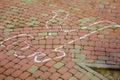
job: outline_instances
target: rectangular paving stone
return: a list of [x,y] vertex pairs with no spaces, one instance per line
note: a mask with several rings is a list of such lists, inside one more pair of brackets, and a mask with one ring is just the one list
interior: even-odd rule
[[84,73],[88,72],[79,66],[77,65],[73,67],[75,68],[75,69],[79,71],[80,72]]
[[84,47],[80,45],[75,45],[75,49],[82,49]]
[[71,77],[69,80],[77,80],[75,77]]
[[95,60],[95,63],[101,64],[105,64],[105,61],[103,60]]
[[98,78],[99,77],[94,76],[89,80],[102,80]]
[[32,65],[27,71],[31,73],[34,73],[37,69],[38,71],[38,66]]
[[63,66],[64,66],[64,63],[60,62],[59,62],[54,65],[53,66],[54,68],[59,69]]
[[5,27],[4,26],[0,26],[0,29],[5,29]]
[[82,61],[86,59],[86,55],[84,54],[75,54],[75,58],[77,58],[81,60]]
[[10,55],[15,53],[15,50],[10,50],[5,54]]
[[80,53],[80,50],[76,49],[70,49],[70,51],[69,49],[70,53]]
[[106,64],[116,64],[116,62],[112,61],[106,61]]
[[106,56],[98,56],[98,59],[101,60],[108,60],[110,58]]
[[86,60],[83,62],[90,63],[94,63],[94,60]]
[[47,33],[52,36],[57,36],[59,34],[56,32],[50,32],[52,33]]
[[104,38],[104,35],[98,35],[98,38]]
[[88,72],[80,79],[83,80],[90,80],[93,76],[94,75]]
[[48,35],[47,32],[43,32],[45,33],[38,33],[39,36],[47,36]]

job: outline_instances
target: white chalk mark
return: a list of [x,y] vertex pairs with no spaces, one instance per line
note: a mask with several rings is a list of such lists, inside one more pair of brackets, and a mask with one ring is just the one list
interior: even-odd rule
[[[34,57],[34,61],[39,63],[44,62],[45,62],[55,59],[62,58],[66,56],[66,53],[63,51],[59,49],[61,49],[68,45],[73,43],[77,41],[85,38],[89,36],[90,36],[90,35],[102,30],[112,27],[120,27],[120,25],[114,25],[112,24],[111,23],[113,22],[106,20],[104,20],[102,21],[95,22],[89,25],[88,27],[91,27],[98,24],[105,23],[110,23],[112,25],[106,26],[104,27],[94,31],[92,31],[88,33],[73,40],[72,40],[65,44],[61,46],[57,47],[52,51],[57,52],[59,52],[61,55],[57,57],[52,58],[42,59],[38,60],[39,55],[40,56],[44,56],[42,57],[46,56],[46,53],[40,52],[42,51],[37,52],[33,52],[33,54],[26,56],[22,56],[18,55],[19,50],[20,51],[23,51],[30,48],[31,45],[27,42],[26,41],[22,41],[26,44],[26,46],[17,51],[14,52],[14,56],[18,57],[19,58],[27,58]],[[17,36],[10,37],[6,39],[1,42],[0,41],[0,46],[5,47],[13,45],[17,43],[18,42],[20,41],[14,42],[10,45],[5,46],[4,43],[5,42],[18,37],[27,36],[31,38],[35,38],[31,35],[29,34],[18,34],[20,35],[15,35]],[[48,36],[43,37],[40,39],[47,38],[52,35],[51,33],[51,29],[49,29],[48,23],[52,20],[53,20],[59,15],[57,14],[61,12],[57,11],[53,11],[52,13],[56,14],[50,19],[51,20],[46,21],[45,25],[48,30],[49,34],[48,32]],[[59,23],[60,31],[63,32],[67,33],[78,30],[79,29],[68,30],[64,30],[61,25],[68,17],[69,16],[69,12],[65,11],[63,12],[67,14],[61,23],[60,21]],[[86,25],[85,27],[87,28]]]

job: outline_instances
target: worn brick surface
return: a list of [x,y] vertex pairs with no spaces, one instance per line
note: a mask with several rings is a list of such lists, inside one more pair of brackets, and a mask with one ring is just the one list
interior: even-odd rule
[[[24,80],[22,79],[29,80],[118,80],[120,73],[114,70],[117,73],[111,74],[108,69],[105,74],[101,71],[96,72],[96,70],[93,70],[88,66],[93,67],[112,68],[120,69],[120,28],[109,28],[102,30],[90,35],[83,39],[79,37],[84,35],[96,30],[96,31],[105,26],[113,25],[113,27],[120,27],[120,15],[119,5],[120,1],[118,0],[79,0],[72,1],[70,0],[62,0],[58,1],[52,0],[53,1],[48,0],[44,1],[45,0],[4,0],[0,2],[0,76],[0,80]],[[66,56],[57,60],[56,57],[61,56],[61,52],[52,51],[57,47],[63,46],[59,51],[65,51]],[[107,20],[112,21],[109,23],[102,23],[91,26],[88,25],[98,21]],[[27,36],[18,36],[21,34],[27,34]],[[68,42],[75,39],[75,42]],[[10,37],[14,37],[11,40]],[[37,52],[41,52],[38,55]],[[36,59],[39,62],[35,62]],[[34,51],[36,53],[34,56]],[[56,16],[55,18],[52,16]],[[58,14],[55,13],[58,12]],[[69,15],[66,14],[69,13]]]

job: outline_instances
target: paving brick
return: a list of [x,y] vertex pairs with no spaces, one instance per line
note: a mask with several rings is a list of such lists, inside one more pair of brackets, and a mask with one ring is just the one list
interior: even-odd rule
[[36,80],[43,80],[41,78],[37,78]]
[[25,72],[23,73],[18,77],[21,78],[22,80],[27,78],[30,74],[31,73]]
[[38,70],[38,66],[32,65],[27,71],[31,73],[33,73]]
[[108,60],[110,58],[106,56],[98,56],[98,59],[101,60]]
[[67,72],[61,76],[64,80],[69,80],[69,78],[73,75],[71,73]]
[[62,74],[63,74],[68,71],[68,68],[64,67],[61,68],[57,71]]
[[6,79],[5,77],[5,80],[14,80],[14,77],[10,76],[9,75]]
[[75,49],[83,49],[83,46],[79,45],[75,45]]
[[77,78],[73,77],[72,77],[68,80],[77,80]]
[[52,36],[57,36],[59,34],[57,32],[53,32],[51,33],[47,33]]
[[84,61],[86,59],[86,55],[84,54],[76,54],[75,56],[77,57],[74,57],[79,59],[79,61]]
[[70,49],[69,52],[72,53],[80,53],[80,50],[76,49]]
[[35,78],[33,77],[30,77],[26,78],[26,80],[35,80]]
[[5,75],[9,75],[13,73],[15,70],[11,68],[9,69],[7,69],[4,73]]
[[112,61],[106,61],[106,64],[116,64],[116,62]]
[[46,70],[47,72],[48,68],[47,66],[42,66],[40,69],[40,70],[45,72]]
[[0,74],[0,80],[5,80],[3,79],[7,77],[6,76],[2,74]]
[[60,62],[57,63],[52,66],[57,69],[59,69],[64,66],[64,63]]
[[60,74],[59,73],[55,73],[51,75],[50,78],[52,80],[57,80],[60,76]]
[[102,80],[98,78],[99,77],[94,76],[89,80]]
[[16,71],[12,73],[13,78],[14,77],[18,77],[22,72],[21,70],[16,70]]
[[64,80],[62,78],[58,78],[57,80]]
[[1,67],[0,69],[0,73],[2,73],[6,70],[5,69]]
[[5,54],[10,55],[11,55],[15,53],[15,50],[10,50]]
[[95,60],[95,63],[101,64],[105,64],[105,61],[103,60]]
[[4,26],[0,26],[0,29],[5,29],[5,27]]
[[105,35],[98,35],[98,38],[102,38],[103,40],[104,36]]
[[93,76],[94,75],[88,72],[85,74],[86,75],[82,77],[81,80],[88,80],[92,78]]
[[83,73],[84,73],[88,72],[82,68],[81,68],[77,65],[73,67],[75,68],[75,69]]
[[49,34],[45,32],[46,33],[38,33],[39,36],[47,36]]

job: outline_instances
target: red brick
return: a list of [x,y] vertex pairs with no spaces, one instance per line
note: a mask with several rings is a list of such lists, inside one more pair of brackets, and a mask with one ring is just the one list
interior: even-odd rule
[[48,69],[48,67],[44,66],[43,66],[39,69],[42,71],[47,71]]
[[60,76],[60,74],[59,73],[56,73],[52,74],[53,75],[49,78],[52,80],[57,80]]
[[12,76],[15,77],[19,76],[22,72],[21,70],[15,70],[17,71],[13,72]]
[[33,77],[29,77],[25,80],[35,80],[35,78]]
[[18,63],[20,62],[20,59],[19,58],[16,58],[11,62]]
[[27,62],[29,62],[28,59],[22,59],[18,64],[22,65],[26,65]]
[[68,72],[64,74],[61,76],[64,80],[69,80],[69,79],[72,75],[72,74]]
[[55,64],[55,61],[52,60],[52,61],[47,62],[45,65],[49,67],[50,67]]
[[95,47],[95,50],[98,51],[105,51],[105,48],[99,47]]
[[93,41],[89,41],[88,44],[90,46],[95,46],[95,42]]
[[7,59],[7,55],[4,53],[0,52],[1,55],[0,58],[1,61],[5,59],[6,57]]
[[5,70],[5,69],[1,67],[0,69],[0,73],[4,72]]
[[68,71],[68,68],[64,67],[61,68],[57,71],[62,74],[63,74]]
[[93,60],[97,59],[97,56],[91,55],[87,55],[87,59],[89,60]]
[[5,75],[9,75],[13,73],[15,70],[12,68],[9,69],[4,72]]
[[2,74],[0,74],[0,80],[4,80],[4,79],[6,76]]
[[23,73],[18,77],[21,78],[22,80],[27,78],[30,74],[29,72],[25,72]]
[[76,73],[75,76],[76,78],[80,79],[80,77],[81,79],[80,74]]
[[19,78],[15,78],[15,80],[22,80]]
[[84,54],[91,54],[91,51],[87,50],[81,50],[81,53]]
[[73,74],[76,74],[77,72],[78,71],[74,69],[70,69],[69,72]]
[[44,75],[43,79],[46,80],[51,76],[51,73],[49,72],[45,72]]
[[33,75],[36,79],[38,77],[42,74],[44,73],[42,72],[38,70],[34,72]]
[[21,67],[21,65],[17,64],[16,64],[12,67],[15,69],[20,69]]
[[88,46],[84,46],[84,49],[87,50],[94,50],[94,47]]
[[6,60],[1,61],[0,64],[1,66],[5,65],[10,61],[8,60],[4,59]]
[[23,71],[28,69],[31,65],[27,64],[24,65],[19,69]]
[[5,80],[14,80],[14,77],[10,76],[9,75],[6,79],[5,77]]
[[51,67],[51,68],[47,70],[52,73],[56,72],[56,69],[55,69]]
[[14,66],[16,64],[12,62],[10,62],[4,66],[6,67],[4,68],[9,68]]

